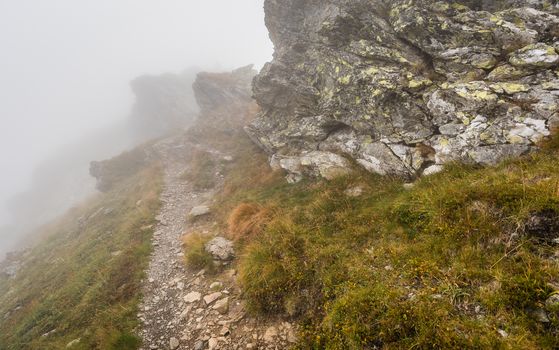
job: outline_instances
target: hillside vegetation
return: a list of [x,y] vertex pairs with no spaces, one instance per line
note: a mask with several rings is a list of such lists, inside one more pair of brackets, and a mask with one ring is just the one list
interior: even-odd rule
[[[14,279],[0,278],[0,350],[22,349],[62,349],[72,342],[71,349],[136,349],[140,344],[133,331],[138,323],[136,318],[141,279],[151,251],[150,240],[159,202],[159,194],[161,186],[161,169],[156,163],[150,163],[141,168],[129,169],[125,175],[120,171],[114,178],[110,190],[73,209],[58,221],[40,230],[41,242],[23,257],[23,266]],[[131,157],[139,156],[138,152],[129,152],[110,161],[115,164],[122,161],[137,163]]]
[[224,188],[217,207],[223,227],[241,250],[237,263],[244,295],[252,312],[271,317],[283,316],[301,323],[299,349],[462,349],[467,348],[550,349],[559,347],[559,304],[555,296],[559,288],[556,239],[559,235],[559,139],[555,138],[536,153],[492,167],[478,167],[456,164],[449,166],[444,172],[417,180],[413,186],[405,186],[401,179],[361,173],[333,181],[310,181],[288,186],[284,179],[266,166],[265,156],[246,139],[239,136],[230,145],[222,146],[235,151],[235,162],[227,171]]

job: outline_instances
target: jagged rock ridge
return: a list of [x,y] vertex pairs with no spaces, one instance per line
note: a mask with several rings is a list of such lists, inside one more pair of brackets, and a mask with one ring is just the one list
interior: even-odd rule
[[253,69],[253,65],[249,65],[234,70],[230,72],[217,73],[205,72],[198,73],[192,87],[197,102],[203,115],[225,106],[247,104],[251,99],[251,84],[253,79],[257,72]]
[[195,81],[192,86],[197,103],[201,110],[200,117],[204,119],[197,121],[198,126],[203,125],[216,129],[223,130],[229,130],[246,124],[246,120],[244,120],[244,111],[253,101],[251,94],[251,85],[257,71],[253,69],[253,65],[249,65],[234,70],[230,72],[212,73],[208,72],[202,72],[198,74]]
[[344,167],[348,156],[372,172],[413,176],[439,171],[445,163],[455,160],[487,164],[528,152],[559,123],[558,109],[559,81],[556,70],[559,61],[557,36],[559,32],[558,6],[555,2],[536,0],[471,1],[395,0],[391,1],[369,0],[265,0],[266,22],[276,49],[273,61],[264,67],[254,82],[254,95],[262,110],[259,118],[246,128],[251,137],[272,156],[272,165],[288,170],[294,182],[306,174],[315,175]]
[[[137,96],[133,116],[141,119],[133,121],[137,123],[142,120],[149,124],[153,124],[151,130],[153,137],[172,132],[177,133],[184,132],[189,124],[191,132],[203,127],[221,130],[230,130],[246,123],[246,108],[252,104],[251,91],[251,83],[257,72],[250,65],[228,72],[215,73],[203,72],[198,73],[191,86],[186,84],[190,78],[186,73],[181,76],[170,74],[163,75],[158,77],[146,76],[138,78],[131,83]],[[90,162],[89,174],[96,179],[96,189],[103,192],[109,191],[121,179],[130,176],[144,168],[147,163],[158,157],[152,146],[149,142],[143,146],[139,146],[112,159]],[[200,113],[195,117],[191,115],[191,111],[199,107]],[[190,97],[195,98],[194,107]],[[181,148],[177,152],[184,152]]]

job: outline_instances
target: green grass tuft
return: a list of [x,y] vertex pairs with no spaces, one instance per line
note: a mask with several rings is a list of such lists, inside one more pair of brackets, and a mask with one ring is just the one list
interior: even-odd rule
[[[297,320],[302,326],[299,348],[328,349],[449,349],[482,348],[526,349],[559,347],[559,327],[552,312],[549,324],[538,322],[533,311],[545,308],[545,300],[559,287],[559,266],[556,262],[556,249],[546,236],[542,239],[531,235],[526,228],[534,213],[559,213],[559,150],[556,138],[539,152],[492,167],[485,168],[456,164],[449,165],[444,172],[420,179],[412,189],[405,189],[401,180],[362,173],[333,181],[307,182],[287,186],[280,177],[271,177],[265,182],[253,181],[250,174],[260,171],[256,161],[249,161],[229,169],[224,187],[231,190],[216,206],[225,223],[231,210],[241,205],[260,210],[243,210],[240,222],[258,222],[258,233],[251,238],[240,242],[239,276],[248,306],[255,314],[282,315]],[[259,153],[246,147],[239,149],[236,159],[260,159]],[[365,188],[364,194],[356,198],[347,197],[343,191],[354,186]],[[238,180],[240,170],[249,175],[243,179],[249,186]],[[267,215],[255,221],[257,213],[267,209]]]
[[185,251],[185,259],[187,267],[192,270],[200,270],[204,269],[207,273],[212,274],[216,272],[217,268],[214,262],[212,255],[206,251],[205,246],[212,238],[208,235],[204,235],[196,233],[190,233],[183,238],[183,240]]

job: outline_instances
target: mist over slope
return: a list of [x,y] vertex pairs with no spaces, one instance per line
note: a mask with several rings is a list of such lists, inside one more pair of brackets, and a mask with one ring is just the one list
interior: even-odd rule
[[130,114],[126,120],[90,133],[74,143],[61,148],[55,155],[43,162],[34,172],[30,189],[12,198],[6,207],[10,214],[7,226],[0,230],[0,255],[10,250],[27,233],[38,226],[53,219],[95,192],[95,180],[89,175],[89,167],[92,160],[109,158],[146,141],[186,127],[193,121],[198,108],[193,96],[192,86],[197,72],[195,67],[178,74],[166,74],[158,76],[144,75],[132,81],[131,86],[136,98]]
[[[38,190],[36,168],[45,169],[46,162],[70,163],[68,172],[72,173],[73,163],[85,164],[90,161],[116,155],[128,145],[128,140],[111,140],[114,128],[123,130],[134,96],[126,86],[131,78],[151,73],[157,76],[165,72],[179,72],[186,67],[197,66],[214,71],[254,62],[260,66],[271,56],[272,49],[263,21],[261,1],[240,0],[235,2],[216,0],[198,2],[171,0],[155,4],[148,0],[128,1],[99,0],[94,2],[67,0],[48,2],[36,0],[0,2],[0,45],[5,49],[0,57],[0,92],[2,99],[0,106],[0,156],[3,160],[0,170],[0,231],[13,235],[23,223],[40,221],[35,216],[15,215],[18,219],[24,217],[25,221],[16,223],[15,227],[2,229],[13,221],[10,217],[14,210],[24,212],[36,201],[28,194]],[[103,140],[93,148],[104,147],[103,141],[118,143],[113,153],[99,151],[99,156],[82,161],[70,153],[78,153],[82,143],[94,145],[95,134]],[[9,212],[5,207],[5,202],[16,193],[27,192],[11,202]],[[13,241],[0,232],[0,252],[6,250],[4,242]],[[68,185],[81,193],[82,185]],[[91,190],[91,183],[82,186]],[[90,152],[84,149],[84,158]],[[144,132],[151,126],[144,125]],[[154,127],[156,134],[162,131]],[[62,193],[61,198],[70,198]]]

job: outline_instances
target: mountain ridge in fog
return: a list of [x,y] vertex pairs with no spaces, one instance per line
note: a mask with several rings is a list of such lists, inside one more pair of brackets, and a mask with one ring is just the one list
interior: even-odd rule
[[62,147],[49,158],[41,163],[34,171],[29,189],[11,198],[7,204],[10,220],[6,225],[0,228],[0,256],[17,247],[19,242],[24,242],[23,238],[36,228],[52,220],[87,197],[95,193],[95,179],[89,175],[90,162],[109,158],[146,141],[186,127],[193,121],[199,110],[191,87],[200,68],[192,67],[180,73],[166,73],[158,75],[144,74],[132,80],[129,85],[135,96],[135,100],[128,118],[87,134],[77,141]]

